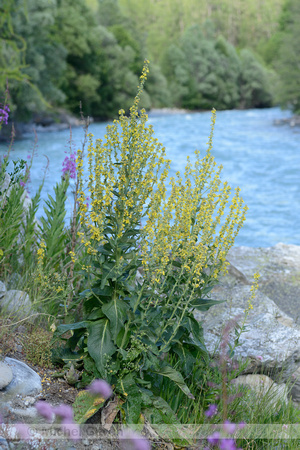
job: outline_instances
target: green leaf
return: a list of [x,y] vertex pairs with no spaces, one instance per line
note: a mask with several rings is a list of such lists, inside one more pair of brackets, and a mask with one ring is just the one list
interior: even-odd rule
[[65,364],[69,362],[74,362],[79,360],[83,354],[83,352],[74,352],[72,351],[68,348],[56,348],[52,350],[52,355],[51,359],[54,364],[61,364],[59,365]]
[[165,365],[158,370],[153,372],[168,378],[174,382],[187,396],[191,398],[193,397],[188,387],[185,383],[183,378],[181,374],[173,368],[171,366]]
[[102,311],[102,308],[100,307],[98,308],[93,310],[87,317],[88,320],[95,320],[100,319],[105,317]]
[[58,337],[66,333],[67,331],[74,330],[82,328],[87,328],[90,322],[88,321],[83,321],[79,322],[70,324],[62,324],[58,326],[54,334],[55,337]]
[[203,336],[203,329],[201,325],[194,317],[190,316],[188,317],[187,318],[187,322],[189,325],[189,329],[191,333],[195,343],[201,348],[205,349],[205,346]]
[[192,354],[188,349],[188,345],[185,345],[180,342],[177,342],[172,348],[172,349],[179,357],[184,367],[185,373],[185,375],[188,375],[192,369],[192,368],[196,361],[195,357]]
[[121,391],[126,397],[126,401],[123,406],[126,414],[126,423],[138,423],[139,418],[141,413],[142,402],[142,398],[140,394],[140,391],[137,385],[133,374],[127,374],[120,382]]
[[206,311],[211,307],[217,304],[219,304],[224,302],[227,300],[220,301],[208,299],[200,298],[193,300],[192,304],[191,302],[191,307],[200,311]]
[[102,306],[102,310],[110,322],[110,327],[112,334],[114,342],[116,343],[117,337],[119,333],[122,328],[124,323],[128,316],[127,312],[128,308],[127,304],[122,300],[117,298],[112,300],[108,303],[107,303]]
[[98,396],[96,397],[85,390],[83,390],[78,393],[72,406],[74,414],[74,419],[77,424],[83,424],[99,410],[104,404],[106,400],[103,398]]
[[104,379],[106,376],[106,372],[105,368],[107,360],[107,357],[111,356],[115,353],[117,349],[114,345],[112,341],[109,323],[109,319],[101,319],[96,322],[89,323],[88,327],[89,337],[88,335],[87,345],[89,353],[94,360],[97,368]]
[[131,334],[131,330],[127,331],[127,336],[126,334],[125,340],[123,344],[123,346],[122,343],[125,332],[125,328],[122,328],[119,333],[116,340],[116,344],[120,349],[121,345],[122,345],[122,348],[126,348],[129,342]]

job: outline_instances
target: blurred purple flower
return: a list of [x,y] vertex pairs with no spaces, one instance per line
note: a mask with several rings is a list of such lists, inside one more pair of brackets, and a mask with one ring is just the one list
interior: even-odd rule
[[222,450],[237,450],[236,446],[235,441],[234,439],[228,439],[222,438],[219,444],[219,448]]
[[71,440],[76,441],[80,440],[81,438],[80,432],[80,428],[78,424],[74,423],[67,423],[63,421],[62,420],[61,427],[63,431]]
[[31,438],[30,432],[30,428],[25,424],[19,423],[20,424],[15,424],[15,427],[19,436],[22,440],[30,440]]
[[236,426],[236,425],[227,420],[225,422],[224,420],[223,428],[225,432],[229,434],[233,434],[235,432]]
[[241,429],[245,428],[246,424],[246,423],[242,421],[242,423],[241,421],[238,425],[240,429]]
[[69,406],[64,404],[62,404],[57,407],[54,407],[53,409],[53,413],[61,418],[62,422],[63,422],[66,424],[67,421],[69,421],[69,423],[73,423],[73,411],[72,407]]
[[259,359],[261,362],[263,359],[263,357],[259,355],[258,354],[257,359]]
[[209,435],[207,438],[207,440],[210,444],[215,445],[219,444],[220,440],[220,433],[218,432],[213,433],[210,437]]
[[87,389],[90,393],[94,395],[98,395],[104,398],[105,399],[109,398],[112,394],[113,392],[111,387],[105,380],[95,379]]
[[35,405],[37,412],[49,422],[51,422],[53,418],[54,415],[52,407],[50,404],[44,401],[38,401]]
[[0,107],[0,123],[3,122],[7,125],[8,123],[8,119],[10,110],[7,104],[2,107],[4,108]]
[[75,153],[71,153],[70,156],[66,156],[63,162],[62,167],[63,175],[69,174],[70,178],[75,179],[76,177],[76,153],[74,152]]
[[217,406],[214,404],[210,404],[207,411],[205,411],[205,415],[208,417],[211,417],[217,414]]
[[21,187],[25,188],[26,184],[24,181],[20,181],[19,183]]
[[150,442],[144,437],[134,432],[130,429],[124,429],[119,435],[119,441],[121,450],[149,450],[151,449]]

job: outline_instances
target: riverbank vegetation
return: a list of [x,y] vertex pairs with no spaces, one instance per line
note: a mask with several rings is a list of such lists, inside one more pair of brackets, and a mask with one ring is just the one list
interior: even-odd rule
[[221,8],[218,1],[186,0],[139,1],[135,0],[80,0],[76,1],[4,0],[0,10],[1,68],[0,89],[3,93],[8,86],[10,97],[11,119],[21,121],[32,120],[46,124],[45,115],[57,121],[58,108],[64,108],[79,116],[81,103],[84,114],[92,116],[97,120],[115,118],[122,107],[127,112],[133,100],[145,57],[151,58],[151,73],[141,99],[141,106],[147,109],[166,106],[193,109],[220,109],[266,107],[278,103],[299,112],[299,78],[297,70],[299,63],[299,36],[297,30],[300,15],[299,2],[295,0],[265,1],[251,0],[246,6],[239,1],[224,0]]
[[[202,155],[196,150],[194,164],[187,160],[184,174],[177,173],[170,181],[170,195],[166,197],[169,164],[163,146],[155,139],[144,109],[139,108],[149,67],[145,63],[137,95],[128,115],[121,109],[118,119],[108,126],[104,143],[87,134],[83,146],[75,155],[71,147],[63,163],[61,180],[55,187],[44,208],[45,213],[40,223],[34,220],[42,186],[25,211],[26,187],[30,174],[30,159],[14,163],[14,169],[8,174],[8,154],[0,163],[0,277],[11,289],[19,288],[30,294],[35,322],[53,335],[52,348],[43,341],[48,353],[52,350],[52,362],[61,368],[62,376],[79,389],[85,388],[95,379],[104,379],[112,386],[115,402],[109,416],[117,423],[167,427],[173,441],[180,447],[208,445],[234,449],[238,445],[248,449],[276,448],[282,435],[282,425],[299,422],[299,413],[290,405],[278,400],[274,409],[269,407],[268,397],[258,398],[248,390],[237,391],[230,382],[247,366],[232,359],[245,325],[225,324],[223,340],[214,358],[206,349],[202,326],[193,316],[195,310],[205,311],[217,303],[209,295],[226,269],[226,256],[244,222],[246,210],[238,188],[231,196],[230,187],[220,179],[221,168],[217,166],[211,153],[216,112],[212,111],[212,124],[206,153]],[[104,406],[105,399],[94,398],[89,392],[83,389],[73,405],[77,426]],[[255,422],[261,424],[278,424],[278,439],[272,434],[271,445],[264,433],[262,438],[242,438],[245,424]],[[191,438],[182,425],[193,425],[219,424],[221,433],[207,434],[208,439]],[[67,191],[71,184],[74,195],[74,208],[70,225],[64,226]],[[16,310],[7,316],[1,311],[5,333],[14,328]],[[246,315],[252,307],[251,301],[258,287],[256,275]],[[229,346],[229,332],[235,327],[235,342]],[[284,448],[296,448],[291,438]],[[40,339],[35,331],[35,342]],[[26,322],[23,311],[21,320]]]

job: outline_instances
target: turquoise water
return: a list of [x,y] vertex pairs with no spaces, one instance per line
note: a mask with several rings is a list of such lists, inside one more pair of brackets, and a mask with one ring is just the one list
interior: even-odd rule
[[[238,111],[237,110],[217,112],[217,119],[215,128],[213,154],[218,165],[223,164],[222,178],[228,181],[232,188],[239,186],[243,197],[249,208],[246,222],[237,239],[236,244],[256,247],[261,246],[266,247],[281,242],[300,245],[300,128],[292,128],[287,125],[275,126],[273,120],[291,116],[288,111],[281,111],[278,107],[269,109]],[[155,135],[166,148],[167,155],[172,161],[172,173],[178,170],[183,171],[188,154],[193,160],[193,153],[196,148],[204,155],[210,130],[210,113],[179,113],[150,113],[149,121],[154,127]],[[41,181],[46,163],[45,154],[50,161],[43,191],[43,199],[52,191],[54,184],[60,179],[62,163],[70,147],[69,141],[70,137],[69,131],[38,132],[38,141],[36,154],[31,172],[30,194],[33,195]],[[25,159],[32,151],[34,139],[33,135],[14,144],[13,158],[21,157]],[[91,124],[90,130],[96,138],[104,138],[106,124]],[[83,141],[83,131],[75,128],[72,133],[75,149]],[[0,155],[6,153],[6,145],[0,144]],[[68,205],[71,205],[72,196],[70,192]],[[42,204],[38,212],[42,215]]]

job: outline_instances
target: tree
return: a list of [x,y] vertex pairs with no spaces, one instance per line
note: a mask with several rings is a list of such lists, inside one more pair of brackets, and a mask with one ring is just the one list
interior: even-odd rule
[[17,35],[21,37],[22,41],[26,42],[26,48],[24,51],[24,60],[25,64],[21,71],[23,75],[22,80],[18,79],[12,81],[10,87],[11,96],[16,109],[16,117],[19,119],[29,119],[33,113],[38,113],[52,106],[64,102],[65,96],[59,86],[60,81],[65,67],[66,50],[63,46],[57,39],[54,32],[54,27],[56,11],[56,0],[27,0],[27,10],[17,6],[21,5],[19,0],[13,0],[14,7],[11,13],[11,23]]
[[300,14],[300,4],[298,0],[287,0],[281,18],[281,37],[278,52],[278,60],[273,63],[280,77],[280,82],[278,92],[278,99],[281,105],[285,107],[290,106],[295,113],[300,113],[300,50],[300,36],[299,32]]

